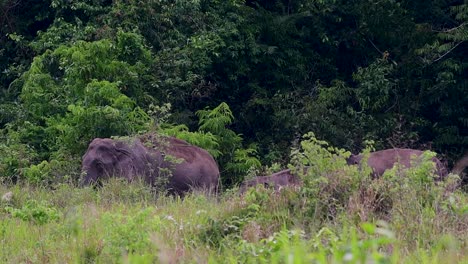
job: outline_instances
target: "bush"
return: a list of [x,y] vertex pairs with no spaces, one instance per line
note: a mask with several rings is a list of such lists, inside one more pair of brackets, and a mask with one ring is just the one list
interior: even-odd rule
[[[390,263],[391,258],[389,254],[385,253],[384,249],[392,245],[395,241],[393,232],[389,230],[385,223],[374,224],[368,223],[364,223],[359,229],[355,228],[344,229],[342,233],[337,233],[327,228],[323,228],[314,236],[308,238],[306,233],[301,230],[282,230],[256,243],[250,243],[246,241],[240,241],[235,248],[228,250],[227,261],[219,259],[212,258],[210,263],[216,263],[217,261],[228,262],[253,263],[370,263]],[[359,237],[358,232],[364,234]]]
[[341,214],[347,212],[349,202],[352,196],[359,192],[360,189],[370,184],[370,177],[364,173],[361,173],[356,166],[347,166],[346,159],[351,155],[347,151],[329,146],[327,142],[316,139],[313,133],[304,135],[304,139],[301,143],[301,149],[294,149],[292,152],[292,170],[299,174],[303,182],[301,189],[302,198],[299,204],[302,204],[300,210],[305,210],[307,215],[312,219],[322,221],[329,219],[334,219]]
[[[143,44],[143,40],[138,34],[119,31],[113,40],[102,40],[91,42],[77,41],[70,45],[61,45],[34,58],[30,68],[20,79],[21,89],[21,115],[8,125],[5,136],[10,142],[1,142],[0,147],[16,152],[20,158],[17,162],[8,157],[0,157],[0,170],[2,177],[17,178],[25,177],[35,183],[42,182],[51,175],[63,174],[73,177],[78,176],[65,169],[83,154],[89,142],[96,137],[108,137],[116,135],[129,135],[148,128],[149,116],[136,104],[137,99],[142,106],[149,101],[145,91],[149,86],[145,77],[150,67],[150,53]],[[21,150],[28,154],[36,154],[26,158],[22,158]],[[52,164],[55,161],[62,164]]]
[[41,163],[37,165],[33,165],[28,168],[27,167],[24,171],[24,176],[25,178],[29,183],[36,184],[44,183],[49,180],[50,176],[51,170],[50,164],[46,161],[42,161]]
[[[0,141],[0,151],[3,155],[0,155],[0,181],[4,183],[16,183],[22,174],[22,170],[38,159],[38,154],[27,144],[21,143],[20,138],[20,133],[17,132],[11,129],[7,130],[0,130],[0,137],[2,137],[2,141]],[[8,139],[3,140],[3,133],[5,133],[8,132]]]
[[30,200],[25,203],[22,208],[17,208],[7,207],[4,209],[14,217],[18,218],[24,221],[29,221],[40,225],[45,224],[51,221],[59,220],[60,216],[60,212],[53,207],[49,206],[47,202],[39,202],[35,200]]

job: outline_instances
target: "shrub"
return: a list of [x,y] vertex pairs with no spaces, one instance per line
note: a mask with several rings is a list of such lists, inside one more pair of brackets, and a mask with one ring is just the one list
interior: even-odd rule
[[49,180],[51,169],[50,165],[47,161],[43,161],[37,165],[33,165],[28,168],[27,167],[24,171],[24,176],[27,181],[33,184],[36,184],[43,183],[48,180]]
[[[37,160],[38,156],[36,152],[27,144],[21,143],[19,139],[19,133],[9,129],[9,136],[8,140],[0,141],[0,151],[3,155],[0,155],[0,182],[7,183],[15,183],[19,179],[22,174],[22,169],[28,166],[33,162]],[[0,137],[5,132],[0,130]]]
[[294,149],[292,152],[292,169],[301,176],[303,183],[301,190],[302,197],[300,202],[301,206],[300,210],[305,210],[307,215],[312,219],[323,221],[327,219],[333,219],[342,213],[346,212],[350,198],[358,192],[364,186],[370,184],[370,177],[364,174],[359,172],[356,166],[347,166],[346,159],[351,154],[347,151],[329,146],[327,142],[316,139],[313,133],[304,135],[304,139],[301,143],[301,149]]
[[22,208],[17,208],[7,207],[4,209],[14,217],[16,217],[25,221],[29,221],[40,225],[45,224],[51,221],[57,221],[60,217],[60,212],[53,207],[49,206],[47,202],[39,202],[35,200],[29,200],[24,204]]
[[[384,223],[373,224],[371,223],[363,223],[360,228],[344,228],[343,232],[337,233],[327,228],[323,228],[315,235],[308,238],[307,234],[301,230],[282,230],[256,243],[250,243],[244,240],[241,241],[228,251],[227,260],[222,262],[259,263],[390,263],[392,257],[388,254],[384,253],[384,249],[392,245],[395,241],[393,232],[389,230],[388,226]],[[215,263],[220,260],[212,258],[210,262]],[[358,235],[359,231],[363,235]]]
[[[65,169],[74,160],[79,159],[90,141],[96,137],[109,137],[115,135],[128,135],[146,129],[149,122],[149,116],[136,104],[137,100],[142,106],[149,101],[146,92],[148,79],[142,77],[149,71],[151,54],[144,45],[141,37],[135,33],[118,31],[115,38],[90,42],[77,41],[70,45],[61,45],[34,58],[30,68],[20,79],[21,89],[21,115],[9,124],[6,137],[16,140],[0,144],[0,148],[6,148],[18,152],[22,151],[36,153],[37,157],[22,159],[16,162],[8,157],[0,158],[0,172],[5,171],[8,177],[26,177],[33,182],[41,182],[50,175],[67,174],[72,177],[77,177]],[[66,165],[57,164],[51,165],[54,160]],[[28,175],[22,175],[24,167]]]

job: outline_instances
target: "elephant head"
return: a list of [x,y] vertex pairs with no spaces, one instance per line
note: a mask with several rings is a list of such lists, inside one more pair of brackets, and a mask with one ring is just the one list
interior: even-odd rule
[[347,164],[350,165],[358,165],[362,159],[362,155],[357,155],[351,154],[351,156],[350,157],[346,159]]
[[94,183],[98,183],[105,179],[114,176],[124,177],[130,180],[139,173],[143,171],[144,163],[142,159],[146,152],[141,143],[136,141],[131,144],[106,138],[95,138],[90,144],[87,151],[83,156],[82,169],[84,176],[82,180],[82,185],[88,185]]

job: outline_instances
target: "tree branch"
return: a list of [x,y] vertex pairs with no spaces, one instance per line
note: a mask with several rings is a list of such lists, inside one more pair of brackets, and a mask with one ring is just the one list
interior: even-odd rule
[[453,47],[443,54],[438,58],[432,61],[431,64],[436,62],[440,60],[450,53],[451,52],[457,47],[465,41],[461,41],[459,42],[453,46]]
[[444,30],[436,30],[432,29],[432,31],[439,33],[449,33],[458,29],[464,26],[468,25],[468,23],[466,22],[465,22],[461,24],[460,25],[453,28],[448,29]]
[[[382,52],[373,42],[370,38],[366,38],[372,45],[382,56],[384,58],[389,59],[388,56],[389,55],[388,51]],[[394,60],[390,59],[390,60],[396,67],[397,63]]]

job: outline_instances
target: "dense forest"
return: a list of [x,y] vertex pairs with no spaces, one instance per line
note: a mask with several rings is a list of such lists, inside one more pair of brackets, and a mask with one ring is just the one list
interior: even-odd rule
[[302,136],[309,131],[334,146],[358,153],[371,141],[375,148],[404,147],[435,150],[450,164],[467,150],[468,142],[468,2],[460,0],[384,0],[380,1],[306,0],[152,0],[144,1],[122,0],[0,0],[0,176],[3,180],[45,183],[78,179],[81,157],[90,141],[96,137],[124,136],[156,130],[161,133],[176,135],[209,150],[221,165],[224,184],[239,183],[250,170],[273,165],[284,167],[289,161],[291,147],[297,147]]
[[[445,176],[435,155],[450,168],[468,149],[468,0],[20,0],[0,0],[0,263],[296,263],[384,263],[399,264],[468,263],[468,177],[451,173]],[[172,157],[164,151],[165,136],[176,136],[170,140],[188,155]],[[106,156],[91,142],[106,143],[125,158],[115,166],[117,153]],[[179,180],[187,185],[182,196],[169,195],[170,183]],[[405,150],[406,154],[381,156],[372,150],[407,148],[430,151]],[[189,189],[209,180],[209,190]],[[95,182],[93,176],[107,180],[102,185],[83,186]],[[172,167],[163,165],[179,158],[186,160]],[[413,161],[408,153],[419,153],[418,162]],[[118,169],[105,171],[104,161]],[[134,138],[150,140],[129,145]],[[222,189],[217,193],[221,175]],[[394,166],[396,161],[408,167]]]

